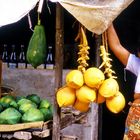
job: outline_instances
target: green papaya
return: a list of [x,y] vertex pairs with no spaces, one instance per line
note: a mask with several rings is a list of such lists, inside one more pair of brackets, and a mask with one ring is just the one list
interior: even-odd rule
[[45,62],[46,55],[47,51],[46,42],[46,38],[44,26],[40,24],[39,24],[35,26],[33,34],[31,37],[30,41],[29,41],[26,57],[28,62],[35,68],[37,68],[37,67]]
[[32,103],[32,101],[28,99],[24,98],[22,99],[20,99],[17,103],[18,106],[20,107],[22,104],[27,103]]
[[26,97],[24,96],[16,96],[16,100],[15,98],[16,102],[17,102],[22,99],[26,99]]
[[19,123],[22,116],[20,112],[14,108],[10,107],[6,109],[0,113],[0,124],[15,124]]
[[51,106],[48,108],[44,108],[46,107],[40,108],[40,111],[43,113],[45,121],[52,120],[53,118],[53,107]]
[[5,95],[7,96],[3,96],[0,100],[0,104],[4,107],[2,108],[8,108],[9,107],[11,102],[15,101],[14,97],[10,95]]
[[42,99],[39,106],[39,109],[45,107],[43,108],[47,108],[52,104],[46,99]]
[[23,120],[21,121],[25,123],[28,122],[33,122],[40,121],[44,121],[44,115],[43,114],[39,109],[35,108],[32,108],[30,109],[24,113],[21,120]]
[[3,107],[0,103],[0,112],[2,112],[3,111]]
[[31,103],[27,102],[29,103],[24,103],[20,105],[19,110],[23,115],[26,111],[27,111],[32,108],[37,108],[37,105],[33,102]]
[[37,104],[40,104],[41,99],[40,98],[37,94],[29,94],[31,95],[27,95],[26,98]]
[[9,107],[12,107],[18,109],[18,106],[16,101],[11,101],[9,105]]

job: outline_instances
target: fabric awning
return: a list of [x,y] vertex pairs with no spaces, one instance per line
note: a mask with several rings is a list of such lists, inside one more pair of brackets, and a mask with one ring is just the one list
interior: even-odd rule
[[130,3],[134,1],[132,0],[49,0],[53,2],[58,2],[71,14],[82,24],[89,30],[94,33],[99,34],[103,33],[117,16],[126,8],[127,8]]
[[[58,2],[72,15],[82,24],[89,30],[94,33],[99,34],[103,33],[108,27],[113,20],[126,8],[127,8],[130,3],[134,1],[132,0],[49,0],[52,2]],[[0,27],[5,25],[13,23],[18,21],[30,12],[36,5],[39,0],[0,0]],[[39,1],[44,1],[42,0],[41,0]]]
[[32,10],[36,5],[39,0],[0,0],[0,27],[6,25],[13,23],[18,21],[30,12],[30,10]]

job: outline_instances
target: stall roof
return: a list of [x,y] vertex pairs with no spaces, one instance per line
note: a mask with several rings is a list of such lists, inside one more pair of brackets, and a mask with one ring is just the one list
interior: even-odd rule
[[[100,34],[104,32],[112,21],[125,9],[127,8],[127,6],[131,4],[134,0],[124,0],[126,1],[116,0],[112,1],[108,0],[103,1],[99,0],[93,1],[89,0],[85,1],[81,0],[56,0],[56,2],[58,2],[72,15],[82,24],[89,30],[97,34]],[[2,26],[8,24],[13,23],[17,21],[26,15],[36,4],[39,0],[35,0],[30,0],[30,2],[26,0],[19,0],[21,1],[13,0],[8,2],[7,0],[3,0],[0,7],[0,15],[1,19],[0,22],[0,26]],[[15,2],[17,6],[17,7],[14,6]],[[40,0],[40,1],[44,1],[42,0]],[[54,0],[49,0],[52,1]],[[8,12],[11,11],[10,13]]]

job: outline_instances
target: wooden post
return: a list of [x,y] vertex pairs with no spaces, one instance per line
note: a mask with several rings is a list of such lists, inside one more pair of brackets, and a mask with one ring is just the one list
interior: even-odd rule
[[100,50],[101,40],[101,36],[99,35],[95,35],[95,66],[98,67],[99,67],[100,63]]
[[[99,112],[99,105],[95,103],[91,103],[91,110],[87,115],[86,123],[84,129],[83,127],[84,131],[83,138],[85,140],[101,140],[103,139],[99,139],[97,138],[102,137],[98,135],[102,135],[101,131],[102,127],[99,123],[99,122],[102,123],[100,120],[99,115],[100,117]],[[100,50],[99,50],[101,41],[100,38],[100,36],[95,35],[95,65],[97,68],[100,64]]]
[[[63,31],[64,33],[63,28],[63,10],[60,4],[58,2],[56,5],[56,32],[55,49],[55,94],[57,90],[57,89],[62,86],[63,68],[63,50],[64,42]],[[56,97],[55,95],[54,102],[54,107],[53,124],[53,129],[52,140],[60,140],[60,115],[61,111],[56,101]]]
[[[102,39],[101,41],[101,36],[99,35],[95,35],[96,50],[95,57],[95,63],[96,67],[99,67],[100,63],[100,47],[101,43]],[[98,105],[98,140],[102,140],[102,105]]]

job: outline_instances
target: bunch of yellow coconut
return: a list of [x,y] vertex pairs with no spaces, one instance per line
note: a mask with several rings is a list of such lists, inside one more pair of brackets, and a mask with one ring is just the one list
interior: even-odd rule
[[[74,70],[71,70],[66,76],[66,81],[65,79],[66,84],[57,91],[56,96],[57,102],[60,108],[61,107],[65,107],[72,106],[73,108],[82,112],[86,112],[88,111],[90,107],[90,103],[93,102],[100,104],[101,103],[106,102],[106,105],[109,110],[114,113],[118,113],[123,110],[123,109],[125,105],[125,99],[123,95],[119,90],[119,86],[116,80],[115,81],[116,76],[113,76],[114,71],[111,70],[112,65],[111,67],[110,61],[112,60],[107,56],[109,55],[106,51],[106,50],[103,44],[100,48],[101,50],[101,56],[103,61],[99,68],[95,67],[86,68],[88,65],[87,60],[89,59],[88,54],[89,54],[88,50],[89,48],[85,33],[83,28],[81,26],[79,36],[80,39],[79,52],[78,51],[79,56],[78,60],[77,60],[79,64],[78,69]],[[102,72],[101,68],[103,68],[104,66],[104,72]]]

